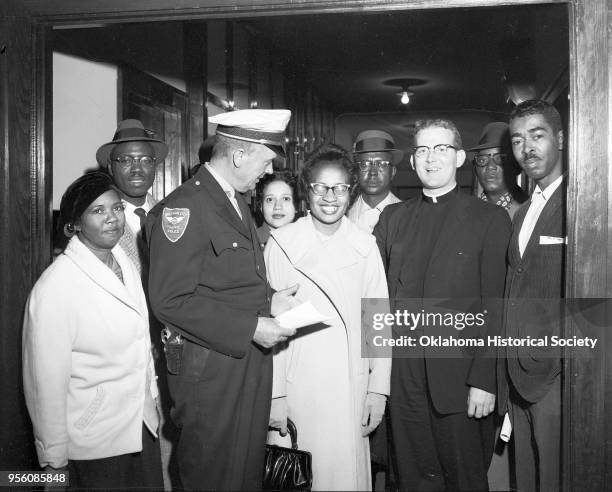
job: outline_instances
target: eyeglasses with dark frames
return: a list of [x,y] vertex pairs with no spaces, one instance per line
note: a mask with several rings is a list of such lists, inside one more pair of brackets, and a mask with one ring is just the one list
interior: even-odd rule
[[432,151],[434,155],[442,156],[448,154],[451,149],[456,151],[458,149],[450,144],[438,144],[432,147],[426,146],[418,146],[414,148],[413,153],[416,158],[424,158],[428,156]]
[[384,160],[364,160],[362,161],[357,161],[356,164],[358,165],[361,172],[367,172],[373,169],[374,170],[379,172],[384,171],[390,167],[392,161]]
[[486,167],[491,160],[497,165],[502,165],[504,161],[508,154],[498,153],[495,154],[479,154],[474,157],[474,164],[479,167]]
[[330,186],[326,185],[322,183],[310,183],[309,187],[315,195],[322,196],[327,195],[328,191],[332,190],[334,195],[337,197],[341,196],[345,196],[349,191],[352,186],[348,184],[340,183]]
[[139,162],[143,168],[151,169],[155,165],[156,161],[156,157],[146,156],[135,157],[130,155],[123,155],[116,158],[112,159],[112,161],[117,162],[120,167],[125,170],[129,170],[133,167],[135,163]]

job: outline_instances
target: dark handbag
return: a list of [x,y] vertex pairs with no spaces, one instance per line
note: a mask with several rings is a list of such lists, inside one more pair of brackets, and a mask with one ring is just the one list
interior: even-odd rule
[[291,440],[291,448],[288,448],[275,445],[266,445],[265,462],[263,482],[263,490],[310,490],[312,485],[312,460],[311,453],[298,449],[297,440],[297,430],[294,423],[288,418],[287,423],[288,430]]

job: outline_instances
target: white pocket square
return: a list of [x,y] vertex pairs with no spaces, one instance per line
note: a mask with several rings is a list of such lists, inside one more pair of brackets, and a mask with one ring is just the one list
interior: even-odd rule
[[550,236],[540,236],[540,239],[539,244],[542,245],[567,244],[567,238]]

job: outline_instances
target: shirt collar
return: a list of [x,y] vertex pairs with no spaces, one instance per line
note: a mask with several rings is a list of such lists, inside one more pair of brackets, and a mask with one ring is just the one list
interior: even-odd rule
[[135,208],[140,208],[144,209],[148,213],[153,207],[153,199],[151,195],[147,193],[144,204],[139,206],[133,204],[122,198],[122,202],[124,205],[124,210],[128,212],[134,212]]
[[422,197],[425,202],[430,203],[444,203],[448,201],[454,197],[458,191],[458,187],[456,184],[452,189],[442,194],[436,195],[432,194],[429,190],[423,189],[422,193]]
[[375,209],[382,213],[385,207],[393,203],[400,201],[389,191],[385,198],[378,204],[374,207],[371,207],[363,198],[362,194],[359,195],[358,200],[359,206],[362,211],[366,211]]
[[543,190],[537,185],[535,186],[533,194],[540,193],[546,202],[559,187],[563,181],[564,175],[559,176],[559,177]]
[[204,164],[206,169],[210,172],[213,177],[219,184],[223,190],[229,198],[234,198],[235,194],[235,190],[208,162]]

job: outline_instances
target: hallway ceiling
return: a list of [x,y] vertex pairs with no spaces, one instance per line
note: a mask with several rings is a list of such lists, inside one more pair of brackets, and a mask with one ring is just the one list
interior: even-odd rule
[[[401,110],[457,110],[480,109],[503,112],[509,108],[504,78],[515,84],[532,84],[538,86],[538,96],[553,83],[567,65],[568,57],[567,7],[563,5],[456,9],[439,9],[371,14],[335,14],[256,19],[242,22],[263,36],[285,61],[296,66],[302,76],[308,78],[337,114],[349,112],[391,112]],[[397,93],[401,87],[384,84],[393,79],[421,79],[425,83],[410,87],[414,93],[408,106],[401,107]]]
[[[256,35],[257,41],[263,43],[299,77],[304,79],[335,114],[410,111],[448,111],[479,110],[503,112],[509,111],[507,84],[535,86],[538,98],[553,86],[566,86],[568,59],[568,5],[561,4],[395,11],[376,13],[345,13],[241,18],[234,21]],[[181,37],[182,21],[153,23],[111,24],[81,29],[55,30],[54,49],[92,59],[107,60],[122,60],[143,70],[177,79],[182,75],[182,57],[175,51]],[[399,86],[390,85],[394,79],[415,79],[422,82],[408,87],[414,93],[408,106],[400,105]],[[209,80],[210,87],[225,81]],[[249,80],[235,80],[236,84],[245,85]]]

